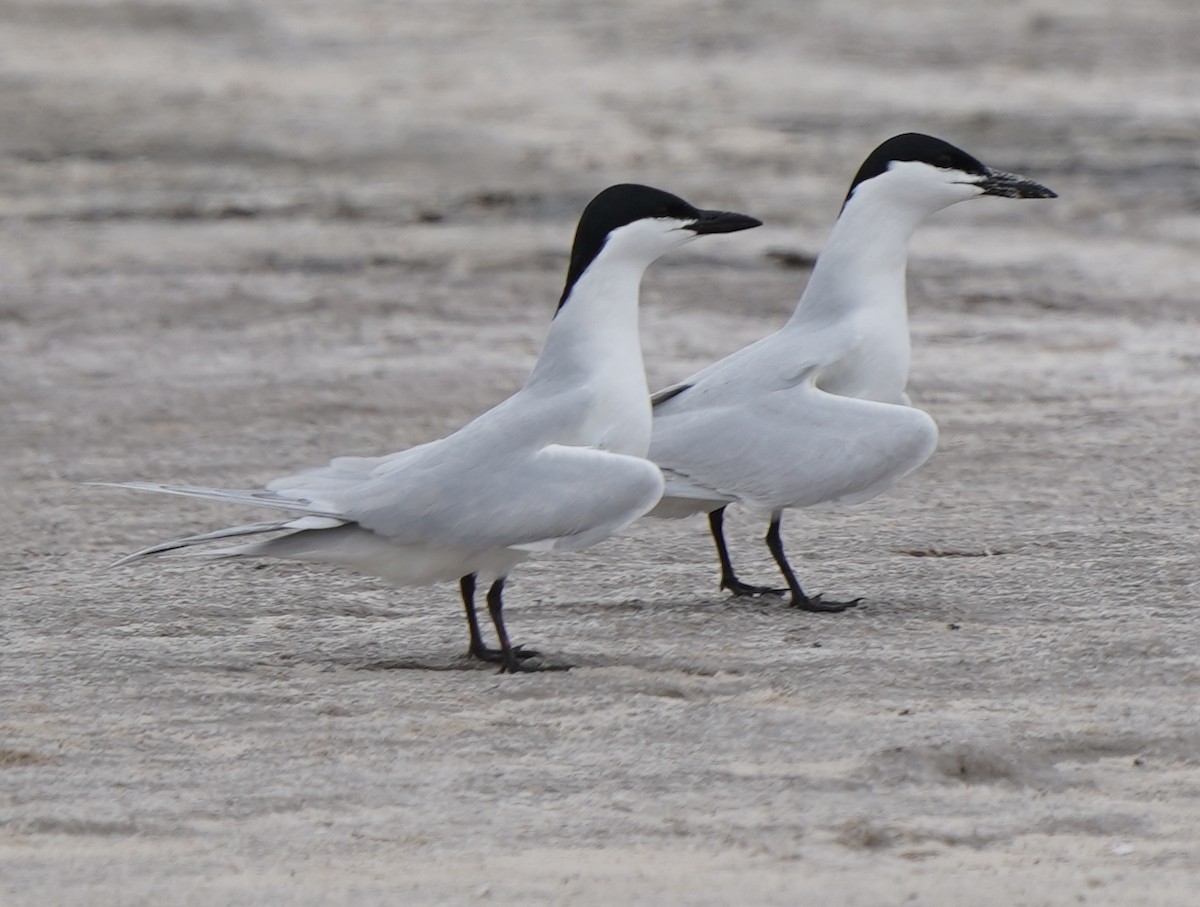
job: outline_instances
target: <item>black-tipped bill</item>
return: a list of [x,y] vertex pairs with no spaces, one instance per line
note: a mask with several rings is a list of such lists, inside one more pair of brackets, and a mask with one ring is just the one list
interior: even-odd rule
[[699,234],[732,233],[763,225],[760,220],[740,213],[711,210],[700,210],[698,219],[682,228]]
[[1057,194],[1048,188],[1023,176],[998,170],[989,169],[985,177],[977,183],[983,189],[984,194],[1008,198],[1056,198]]

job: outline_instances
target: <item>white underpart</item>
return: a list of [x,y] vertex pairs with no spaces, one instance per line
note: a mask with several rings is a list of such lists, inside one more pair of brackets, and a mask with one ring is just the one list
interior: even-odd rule
[[503,576],[532,551],[574,550],[595,544],[645,514],[661,497],[665,482],[658,468],[646,459],[651,435],[651,415],[638,335],[638,293],[643,272],[657,257],[695,237],[679,219],[646,219],[612,231],[599,254],[578,280],[553,322],[530,379],[520,391],[448,437],[385,457],[341,457],[320,468],[271,482],[265,491],[240,491],[131,483],[134,488],[209,498],[291,512],[276,522],[252,524],[165,543],[131,555],[126,561],[210,541],[267,532],[284,534],[206,553],[218,557],[270,556],[338,565],[399,584],[415,585],[455,579],[473,573],[484,583]]
[[894,162],[885,173],[859,184],[840,215],[794,313],[782,329],[678,383],[691,388],[656,407],[651,455],[667,476],[667,492],[652,516],[679,517],[737,502],[767,513],[828,503],[853,503],[875,497],[926,460],[936,447],[937,428],[930,416],[909,406],[906,394],[910,357],[905,283],[909,241],[915,229],[938,209],[981,195],[975,176],[915,162]]

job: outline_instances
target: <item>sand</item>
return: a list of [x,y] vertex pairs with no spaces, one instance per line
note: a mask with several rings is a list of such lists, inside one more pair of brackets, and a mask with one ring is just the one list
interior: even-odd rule
[[[1200,880],[1200,632],[1196,624],[1200,352],[1200,18],[1187,0],[968,2],[338,2],[8,0],[0,4],[0,466],[6,504],[0,560],[0,903],[7,905],[316,904],[1193,905]],[[382,453],[445,434],[516,389],[530,368],[558,296],[575,217],[600,187],[631,178],[765,219],[764,229],[701,241],[655,265],[643,286],[644,344],[652,385],[661,386],[774,329],[793,307],[857,164],[884,137],[913,128],[943,136],[996,166],[1025,173],[1061,193],[1052,203],[985,199],[942,212],[916,236],[910,268],[914,400],[940,423],[941,443],[932,461],[887,495],[861,507],[789,514],[784,533],[806,589],[864,601],[845,615],[813,615],[721,594],[703,521],[649,522],[580,555],[535,560],[512,575],[507,610],[512,635],[574,671],[512,677],[470,661],[455,587],[392,590],[364,577],[288,564],[103,568],[143,544],[255,516],[253,512],[78,484],[139,478],[245,487],[344,453]],[[773,578],[759,519],[731,514],[730,541],[747,580]]]

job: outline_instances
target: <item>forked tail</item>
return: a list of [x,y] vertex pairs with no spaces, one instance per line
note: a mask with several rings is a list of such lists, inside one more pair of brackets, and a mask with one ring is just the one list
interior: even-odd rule
[[[300,515],[278,520],[241,525],[164,542],[138,551],[115,562],[112,566],[121,566],[144,558],[223,539],[274,532],[291,532],[316,529],[329,529],[344,525],[347,520],[307,499],[288,497],[269,491],[219,489],[140,482],[120,483],[97,483],[88,484],[100,485],[202,498],[285,511]],[[251,553],[252,545],[197,553],[205,557],[231,557]]]
[[[344,521],[331,518],[305,516],[296,518],[242,525],[168,541],[140,550],[115,562],[112,567],[122,566],[144,558],[223,539],[266,533],[285,531],[290,532],[315,529],[328,529],[343,525]],[[202,557],[211,558],[234,557],[250,552],[242,548],[227,548],[198,553]]]

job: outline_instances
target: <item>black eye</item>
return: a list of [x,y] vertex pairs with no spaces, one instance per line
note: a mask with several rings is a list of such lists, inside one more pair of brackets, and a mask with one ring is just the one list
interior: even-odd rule
[[933,162],[934,166],[944,169],[954,169],[956,166],[950,155],[946,154],[940,154]]

